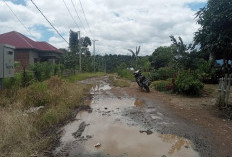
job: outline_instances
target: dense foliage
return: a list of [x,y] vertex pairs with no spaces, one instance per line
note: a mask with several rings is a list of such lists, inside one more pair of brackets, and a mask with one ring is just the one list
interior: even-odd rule
[[199,11],[198,11],[196,15],[197,17],[197,21],[201,26],[201,28],[196,32],[195,36],[195,40],[196,44],[200,44],[201,48],[201,50],[205,51],[209,51],[214,55],[216,59],[222,59],[227,60],[232,58],[232,5],[232,1],[230,0],[209,0],[206,6]]
[[15,74],[15,77],[9,78],[4,79],[3,84],[4,88],[10,89],[12,88],[16,88],[25,87],[30,85],[37,81],[41,82],[48,79],[52,76],[57,75],[62,75],[64,68],[62,65],[52,64],[50,64],[46,62],[42,63],[37,63],[31,66],[30,69],[25,69],[22,71]]
[[175,84],[175,91],[182,94],[191,95],[199,95],[201,90],[202,90],[204,86],[202,82],[197,78],[193,75],[192,74],[185,71],[180,73],[179,73],[176,79]]

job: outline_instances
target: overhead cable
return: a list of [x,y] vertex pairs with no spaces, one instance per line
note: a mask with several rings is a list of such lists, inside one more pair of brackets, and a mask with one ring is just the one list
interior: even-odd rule
[[32,37],[34,37],[30,31],[23,23],[18,17],[7,3],[5,0],[3,0],[6,5],[10,10],[12,13],[17,19],[20,23]]
[[68,44],[70,44],[66,41],[68,40],[65,40],[65,39],[59,32],[52,24],[42,12],[38,7],[33,1],[34,0],[31,0],[31,1],[37,9],[42,15],[51,26],[63,40]]
[[73,0],[71,0],[73,6],[75,10],[77,16],[80,21],[81,25],[82,25],[85,32],[86,34],[86,31],[81,19],[79,15],[73,2]]
[[[84,17],[90,32],[92,35],[93,36],[93,34],[91,30],[87,19],[82,5],[81,0],[79,0],[80,5],[83,13],[84,15]],[[93,37],[93,38],[94,38],[95,37]]]
[[67,5],[64,0],[63,0],[63,4],[64,3],[67,10],[68,10],[69,14],[74,22],[75,24],[78,28],[80,31],[80,28],[76,21],[72,15]]

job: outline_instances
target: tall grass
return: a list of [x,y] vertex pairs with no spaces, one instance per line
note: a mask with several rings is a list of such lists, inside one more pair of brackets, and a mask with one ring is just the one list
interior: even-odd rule
[[[31,85],[25,88],[21,88],[14,92],[14,97],[7,96],[7,92],[0,93],[0,99],[4,98],[4,105],[0,105],[0,156],[18,157],[22,157],[29,156],[34,153],[49,146],[52,139],[55,133],[55,129],[59,123],[61,123],[72,115],[73,109],[79,106],[83,97],[89,92],[90,86],[86,85],[82,85],[74,83],[69,82],[62,79],[57,76],[52,76],[49,80],[42,82],[35,82]],[[45,106],[37,112],[31,113],[27,113],[28,109],[38,106]]]
[[33,125],[33,123],[30,117],[22,112],[23,111],[17,110],[12,111],[10,110],[0,110],[0,156],[9,156],[16,157],[14,156],[21,157],[22,157],[30,155],[33,151],[34,147],[34,143],[36,136],[37,131],[34,129],[36,129]]
[[125,78],[129,80],[134,81],[135,79],[132,71],[127,69],[119,69],[117,72],[119,77],[120,75],[121,78]]
[[113,75],[109,75],[109,79],[112,85],[118,87],[129,87],[130,85],[129,81],[127,80],[115,78],[117,77]]

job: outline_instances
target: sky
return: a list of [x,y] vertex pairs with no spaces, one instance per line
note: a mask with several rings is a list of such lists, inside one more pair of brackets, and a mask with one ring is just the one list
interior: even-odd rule
[[[52,0],[33,0],[34,2],[47,18],[64,38],[65,40],[62,39],[43,17],[30,0],[0,0],[0,34],[12,31],[17,31],[36,41],[46,41],[58,48],[68,48],[68,44],[64,41],[69,41],[69,33],[70,29],[74,31],[80,31],[82,36],[86,36],[99,41],[96,41],[96,54],[119,54],[130,55],[129,49],[135,50],[136,46],[142,46],[139,55],[151,55],[158,46],[169,46],[171,43],[169,36],[173,35],[176,37],[181,36],[183,40],[186,44],[192,42],[194,34],[200,26],[196,24],[195,13],[206,4],[206,0]],[[11,11],[12,10],[24,25],[20,23]],[[89,51],[93,52],[93,47],[91,46]],[[84,12],[82,10],[80,3],[81,2]]]

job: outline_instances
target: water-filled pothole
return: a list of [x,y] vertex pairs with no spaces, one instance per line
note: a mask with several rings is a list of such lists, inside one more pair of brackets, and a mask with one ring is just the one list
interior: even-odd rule
[[[140,107],[145,105],[145,101],[129,97],[119,97],[112,95],[107,95],[104,93],[97,94],[99,95],[94,95],[92,101],[87,103],[93,108],[91,113],[83,111],[78,113],[76,117],[76,120],[70,123],[63,128],[64,132],[63,136],[61,138],[61,147],[68,143],[71,141],[76,141],[78,138],[73,135],[79,130],[83,131],[80,136],[80,140],[78,146],[81,145],[81,150],[74,145],[71,149],[69,155],[72,156],[85,152],[84,154],[100,154],[112,156],[144,157],[154,157],[167,156],[177,157],[181,156],[196,157],[200,155],[194,150],[192,146],[192,142],[184,138],[174,135],[166,134],[162,134],[158,133],[153,130],[149,132],[149,134],[145,131],[140,131],[146,129],[141,126],[137,126],[127,125],[128,118],[122,115],[122,111],[127,108],[132,107],[138,106]],[[153,115],[154,118],[162,120],[162,114],[157,115]],[[84,129],[80,128],[80,124],[84,125]],[[96,144],[100,144],[101,146],[95,147]],[[100,88],[97,88],[97,92],[101,90]],[[57,152],[61,149],[58,147]],[[151,112],[155,112],[155,110]],[[140,116],[139,114],[136,116]]]

